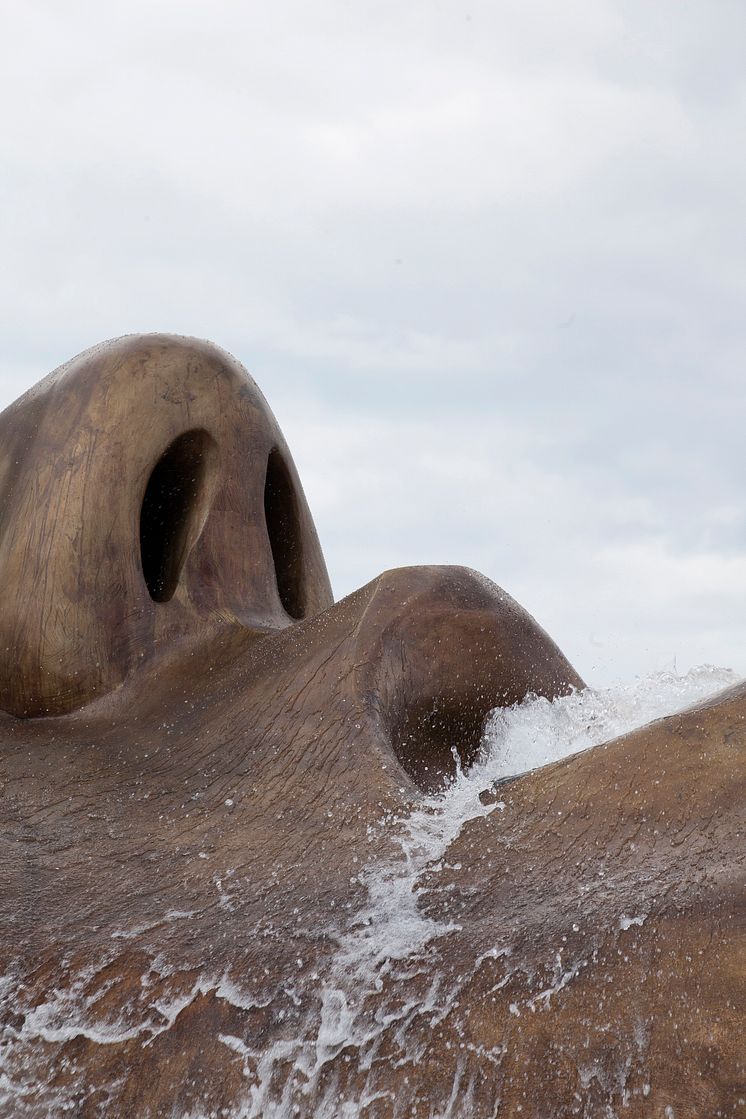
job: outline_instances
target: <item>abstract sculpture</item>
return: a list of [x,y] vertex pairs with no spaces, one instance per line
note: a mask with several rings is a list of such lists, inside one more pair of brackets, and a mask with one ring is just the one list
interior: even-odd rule
[[733,1116],[745,1113],[744,747],[746,743],[746,687],[483,793],[483,810],[454,837],[440,859],[414,870],[396,919],[382,930],[369,903],[377,865],[401,865],[407,814],[454,773],[475,758],[486,713],[535,693],[552,699],[583,684],[551,640],[512,599],[479,575],[456,567],[390,571],[334,606],[318,540],[290,455],[264,399],[239,363],[210,344],[159,335],[118,340],[90,350],[48,377],[0,416],[0,829],[0,1115],[17,1117],[432,1116]]

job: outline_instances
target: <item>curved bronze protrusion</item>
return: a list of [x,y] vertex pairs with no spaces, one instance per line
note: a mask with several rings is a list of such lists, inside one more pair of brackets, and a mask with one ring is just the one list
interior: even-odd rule
[[234,358],[209,343],[157,335],[120,339],[85,352],[50,375],[0,416],[0,471],[3,498],[0,513],[0,707],[16,715],[47,715],[70,711],[117,687],[132,669],[180,641],[196,641],[232,621],[264,633],[329,606],[332,598],[323,557],[294,465],[272,413],[252,379]]

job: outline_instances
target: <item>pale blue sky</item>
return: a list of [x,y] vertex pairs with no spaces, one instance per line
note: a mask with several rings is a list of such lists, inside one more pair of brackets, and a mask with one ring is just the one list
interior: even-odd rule
[[4,4],[0,67],[3,126],[0,135],[0,403],[7,403],[56,365],[104,337],[159,329],[208,337],[234,352],[252,371],[284,426],[318,525],[338,596],[393,565],[453,561],[481,569],[527,605],[592,683],[709,661],[746,672],[746,501],[744,494],[746,231],[746,6],[738,2],[543,0],[273,3],[25,2]]

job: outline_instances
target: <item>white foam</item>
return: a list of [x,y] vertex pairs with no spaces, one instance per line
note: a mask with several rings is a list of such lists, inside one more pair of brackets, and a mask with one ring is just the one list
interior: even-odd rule
[[484,742],[486,753],[484,764],[473,776],[482,781],[492,781],[538,767],[619,736],[659,718],[676,712],[736,683],[739,677],[730,670],[704,665],[681,675],[670,672],[658,672],[626,684],[601,690],[587,689],[551,702],[542,698],[531,698],[514,707],[496,710],[489,718],[485,730]]
[[457,764],[457,775],[444,792],[430,797],[406,818],[399,819],[389,832],[400,850],[401,858],[368,867],[360,876],[368,890],[368,904],[361,910],[343,946],[337,962],[359,981],[365,973],[378,978],[390,961],[404,958],[422,948],[434,935],[442,935],[455,926],[434,922],[421,914],[417,901],[416,882],[423,869],[439,863],[468,820],[507,808],[504,800],[485,806],[479,799],[480,793],[500,779],[533,769],[612,739],[659,718],[674,713],[734,684],[739,679],[731,670],[702,665],[682,675],[664,671],[612,688],[575,692],[552,702],[533,696],[512,707],[495,710],[487,720],[481,759],[465,774]]
[[623,913],[619,918],[619,928],[623,931],[627,931],[634,926],[642,926],[647,918],[647,914],[642,914],[635,916],[629,916]]

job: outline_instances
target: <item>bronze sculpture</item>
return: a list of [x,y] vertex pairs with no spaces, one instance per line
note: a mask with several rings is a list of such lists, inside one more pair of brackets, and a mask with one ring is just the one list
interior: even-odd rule
[[508,596],[482,577],[460,568],[412,568],[387,573],[334,605],[321,551],[289,451],[259,391],[237,361],[207,343],[156,335],[122,339],[87,352],[52,375],[0,416],[1,709],[0,816],[4,839],[0,906],[0,1115],[237,1116],[243,1115],[484,1116],[736,1115],[745,1108],[743,804],[746,685],[690,711],[484,792],[484,812],[468,822],[436,863],[416,867],[413,943],[401,953],[374,939],[366,906],[372,868],[399,860],[405,815],[453,774],[455,742],[466,766],[477,753],[486,712],[534,693],[554,698],[583,683],[546,633]]

